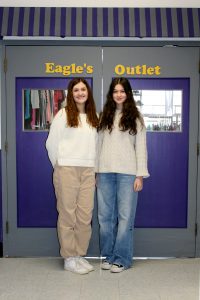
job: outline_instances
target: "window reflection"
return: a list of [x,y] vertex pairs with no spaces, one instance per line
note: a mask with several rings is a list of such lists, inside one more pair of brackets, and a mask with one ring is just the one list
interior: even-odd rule
[[66,103],[67,90],[50,90],[40,89],[42,90],[34,89],[23,89],[23,103],[24,127],[23,125],[24,130],[48,130],[52,122],[53,118],[60,108],[65,107]]
[[[148,131],[166,131],[181,132],[182,128],[182,90],[133,90],[134,99],[138,108],[143,115],[146,127]],[[52,122],[53,118],[60,108],[65,107],[66,103],[67,90],[59,89],[54,90],[36,89],[23,89],[23,117],[24,115],[23,126],[24,130],[48,130]]]
[[148,131],[169,131],[180,132],[182,129],[182,90],[134,90],[133,93],[136,104],[138,108],[142,114],[144,118],[145,124]]

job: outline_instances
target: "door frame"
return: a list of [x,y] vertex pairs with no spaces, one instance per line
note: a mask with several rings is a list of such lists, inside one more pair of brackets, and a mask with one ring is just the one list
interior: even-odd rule
[[[7,221],[8,219],[8,185],[7,162],[7,152],[6,148],[7,134],[7,116],[6,85],[5,74],[3,69],[4,63],[4,57],[6,57],[6,45],[18,45],[22,46],[27,44],[32,45],[37,44],[42,45],[46,45],[55,46],[52,41],[44,42],[46,41],[39,41],[35,42],[31,41],[1,41],[2,48],[1,67],[1,84],[2,82],[1,91],[1,120],[2,128],[1,126],[2,134],[2,176],[2,200],[3,222],[3,246],[4,250],[3,255],[6,256],[6,250],[8,247],[8,235],[6,232],[9,230]],[[118,41],[99,41],[91,40],[83,41],[75,40],[77,41],[59,42],[55,44],[66,46],[81,46],[85,45],[90,46],[98,45],[105,46],[116,46],[120,47],[124,45],[130,47],[137,47],[138,45],[143,47],[150,46],[155,46],[162,47],[164,42],[164,45],[172,43],[169,41],[149,41],[139,42],[132,41],[130,42],[118,39]],[[196,220],[197,228],[200,223],[200,180],[199,175],[200,163],[200,159],[198,155],[198,170],[196,165],[193,166],[197,175],[195,179],[196,183],[196,190],[191,192],[189,196],[196,198]],[[196,241],[196,250],[195,257],[200,257],[200,233],[197,229]],[[194,108],[191,107],[190,116],[195,115],[196,123],[199,129],[198,131],[200,132],[200,126],[199,122],[200,108],[198,114],[197,113]],[[189,41],[180,43],[179,40],[180,45],[185,46],[200,47],[200,42]],[[194,138],[197,142],[197,145],[200,141],[200,136],[195,136]],[[189,181],[188,184],[190,185],[193,178],[188,174]],[[178,44],[174,40],[173,43]],[[199,94],[199,101],[200,99],[200,92]],[[191,133],[192,128],[190,128]]]
[[5,75],[4,64],[6,57],[6,49],[2,42],[1,44],[2,48],[1,65],[1,153],[2,181],[2,224],[3,244],[3,256],[7,256],[4,250],[8,248],[8,197],[7,193],[8,189],[8,184],[7,163],[7,151],[6,147],[7,137],[7,114],[6,87],[6,80]]
[[[197,197],[196,200],[196,229],[195,227],[196,235],[196,252],[195,256],[198,257],[200,257],[200,68],[199,71],[199,82],[198,97],[199,101],[198,102],[198,128],[197,147],[197,169],[196,188]],[[199,48],[199,68],[200,66],[200,46]]]

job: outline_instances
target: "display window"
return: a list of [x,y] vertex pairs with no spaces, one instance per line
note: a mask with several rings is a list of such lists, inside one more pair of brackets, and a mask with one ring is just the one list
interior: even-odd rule
[[63,107],[65,107],[66,103],[67,90],[59,89],[23,89],[23,130],[48,130],[56,113]]
[[147,131],[165,131],[182,132],[182,98],[183,94],[182,90],[133,90],[133,93],[136,104],[143,116]]

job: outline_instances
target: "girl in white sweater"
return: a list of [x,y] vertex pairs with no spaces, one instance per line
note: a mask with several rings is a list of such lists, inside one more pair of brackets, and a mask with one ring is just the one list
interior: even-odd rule
[[95,167],[97,134],[98,119],[96,113],[95,104],[90,87],[85,79],[81,78],[76,78],[71,80],[68,86],[67,103],[66,107],[60,110],[55,117],[50,128],[49,136],[46,142],[46,146],[50,160],[54,169],[53,179],[57,201],[58,218],[57,227],[61,255],[64,259],[64,269],[80,274],[86,274],[93,270],[93,266],[82,256],[86,255],[91,235],[91,222],[93,207],[95,180],[94,165]]
[[133,251],[133,236],[134,222],[137,204],[137,200],[138,192],[142,190],[143,186],[143,177],[148,177],[147,162],[146,137],[146,132],[143,120],[134,102],[131,86],[127,78],[114,78],[108,91],[107,98],[100,121],[99,130],[99,157],[97,169],[98,173],[97,180],[98,215],[100,227],[100,241],[101,255],[107,258],[102,262],[101,268],[116,273],[120,272],[130,267],[132,263]]

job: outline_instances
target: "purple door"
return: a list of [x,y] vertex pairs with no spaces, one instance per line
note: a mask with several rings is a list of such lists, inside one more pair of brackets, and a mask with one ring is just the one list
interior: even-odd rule
[[[6,49],[9,62],[14,68],[8,70],[6,75],[7,85],[6,96],[7,101],[4,107],[6,118],[5,134],[9,145],[9,150],[5,159],[7,168],[4,179],[8,186],[6,190],[8,200],[6,217],[9,223],[9,234],[4,237],[4,254],[11,256],[59,256],[59,247],[56,229],[57,218],[56,201],[52,180],[53,170],[47,155],[45,144],[51,122],[57,111],[65,105],[68,82],[73,77],[85,77],[92,88],[97,110],[100,106],[101,98],[97,88],[101,85],[101,72],[102,60],[101,49],[96,47],[71,47],[59,46],[53,47],[43,46],[11,46]],[[98,241],[96,241],[98,234],[94,234],[88,254],[93,255],[98,252]]]
[[[149,179],[145,180],[143,191],[139,195],[139,199],[136,220],[136,227],[143,228],[187,228],[188,204],[188,176],[189,130],[189,102],[190,80],[187,78],[181,78],[165,79],[130,79],[133,90],[140,91],[147,97],[138,101],[146,103],[138,103],[147,108],[143,109],[144,118],[146,122],[147,131],[148,163],[150,175]],[[152,99],[151,95],[156,97],[155,90],[160,98],[156,103],[156,98]],[[161,99],[164,92],[164,100]],[[137,99],[137,92],[135,96]]]
[[[16,130],[17,142],[16,147],[17,169],[17,224],[18,228],[42,227],[47,228],[56,227],[57,218],[56,203],[52,181],[52,174],[53,170],[50,163],[45,146],[46,141],[50,124],[48,122],[48,100],[50,100],[50,109],[51,119],[59,109],[65,100],[65,92],[70,78],[17,78],[16,83],[17,94],[16,101]],[[88,77],[88,82],[92,87],[92,79]]]
[[198,122],[198,96],[199,80],[198,67],[199,56],[198,49],[170,47],[108,47],[104,49],[103,64],[104,102],[112,77],[127,77],[130,81],[137,106],[143,115],[147,131],[148,163],[150,177],[144,180],[144,189],[139,195],[135,226],[135,256],[144,256],[148,257],[155,256],[195,256],[196,193],[197,163],[196,149]]

